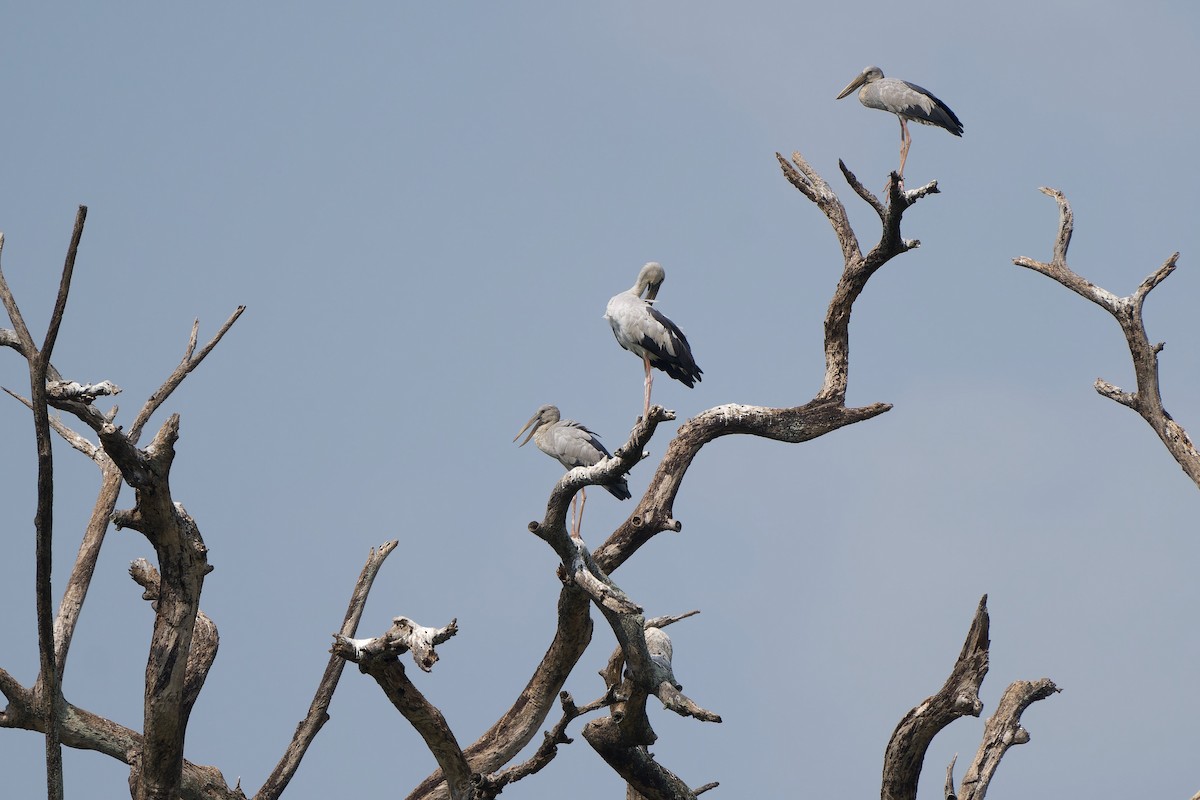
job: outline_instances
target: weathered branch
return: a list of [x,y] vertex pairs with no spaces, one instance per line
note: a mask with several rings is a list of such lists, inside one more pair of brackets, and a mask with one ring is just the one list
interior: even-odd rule
[[[65,702],[61,723],[62,743],[70,747],[98,752],[128,764],[134,764],[143,746],[143,737],[137,732]],[[185,760],[182,766],[182,776],[178,796],[184,800],[247,800],[239,789],[230,789],[219,770],[211,766],[196,765]],[[0,668],[0,689],[9,701],[9,705],[0,716],[0,727],[15,728],[44,732],[44,719],[36,713],[36,692],[22,687]]]
[[28,361],[31,385],[31,398],[38,453],[38,495],[35,525],[37,539],[36,554],[36,604],[42,696],[46,718],[46,754],[48,781],[48,799],[64,797],[59,721],[62,714],[61,676],[55,655],[51,586],[52,558],[53,460],[47,400],[47,380],[51,356],[64,315],[76,258],[86,216],[86,207],[80,205],[68,250],[54,307],[42,346]]
[[983,800],[991,780],[1002,759],[1010,747],[1028,742],[1030,738],[1028,732],[1020,724],[1021,715],[1029,705],[1061,691],[1051,680],[1045,678],[1035,681],[1016,681],[1009,686],[1002,697],[996,710],[986,723],[981,745],[972,764],[964,776],[958,800]]
[[[283,757],[255,796],[255,800],[274,800],[280,796],[296,772],[309,746],[329,718],[328,709],[346,662],[344,658],[333,654],[328,663],[308,712],[299,725]],[[350,638],[356,632],[371,588],[384,560],[398,545],[398,540],[391,540],[371,550],[354,588],[339,635]]]
[[[672,672],[670,639],[661,630],[647,631],[641,607],[626,595],[597,564],[582,541],[569,537],[565,524],[565,505],[580,484],[609,477],[617,470],[627,471],[641,456],[657,424],[672,413],[654,405],[644,419],[635,426],[627,443],[617,449],[612,459],[585,470],[573,470],[557,483],[550,497],[544,522],[530,522],[529,529],[552,546],[561,559],[560,576],[586,592],[609,623],[628,669],[621,699],[614,704],[609,717],[617,732],[610,736],[603,727],[596,729],[596,720],[584,727],[584,735],[610,764],[627,771],[630,784],[638,779],[641,757],[635,752],[656,738],[646,713],[646,699],[656,695],[670,711],[707,721],[720,722],[720,717],[704,709],[679,692],[679,686]],[[624,756],[616,754],[617,749],[632,751]],[[663,781],[668,771],[655,772]],[[624,463],[631,453],[635,456],[631,463]]]
[[154,547],[161,576],[159,594],[146,673],[143,749],[136,759],[135,800],[169,800],[177,793],[183,764],[183,744],[190,707],[186,702],[186,668],[195,628],[204,576],[212,569],[207,562],[207,549],[193,518],[170,495],[169,477],[179,425],[178,414],[169,418],[145,451],[135,446],[121,430],[106,420],[89,404],[69,403],[63,404],[99,433],[102,447],[136,491],[137,504],[133,510],[115,512],[113,518],[118,527],[130,527],[143,533]]
[[559,744],[570,744],[573,740],[565,734],[570,721],[607,705],[612,701],[606,696],[581,707],[576,706],[569,692],[560,693],[562,715],[559,720],[550,730],[545,732],[543,742],[529,759],[522,763],[485,778],[481,787],[481,798],[492,798],[499,794],[505,786],[535,774],[551,762],[556,755]]
[[[565,512],[553,517],[556,496],[563,492],[563,479],[552,493],[548,508],[546,524],[531,523],[530,528],[554,547],[562,559],[562,575],[571,580],[591,597],[612,628],[629,669],[632,690],[628,701],[629,711],[619,714],[627,746],[653,743],[654,735],[645,712],[646,696],[657,696],[669,710],[706,721],[720,722],[720,717],[704,709],[680,693],[671,669],[669,636],[655,627],[653,636],[647,629],[641,607],[628,597],[597,564],[581,541],[568,537],[565,528]],[[663,410],[655,405],[649,412],[649,424],[641,423],[635,428],[628,443],[618,449],[616,459],[629,452],[640,453]]]
[[[64,423],[58,414],[49,418],[49,422],[51,429],[73,448],[98,463],[104,458],[102,450],[85,437],[70,428]],[[31,400],[7,388],[3,388],[4,392],[14,399],[26,406],[31,412],[33,407]]]
[[[563,686],[591,640],[592,628],[589,598],[574,583],[565,583],[561,591],[558,602],[557,627],[552,643],[525,687],[507,712],[464,753],[473,772],[489,774],[506,764],[530,742],[551,709]],[[449,796],[439,771],[428,777],[410,793],[407,800],[422,800]]]
[[860,408],[848,408],[836,402],[815,400],[803,406],[785,409],[729,404],[707,410],[681,425],[649,483],[647,490],[630,516],[594,553],[595,562],[603,572],[611,574],[643,545],[664,530],[681,531],[681,523],[673,518],[673,503],[689,467],[703,446],[721,436],[737,434],[753,435],[793,443],[811,440],[843,427],[875,417],[892,408],[889,404],[879,403]]
[[[967,715],[979,716],[983,706],[977,693],[988,670],[989,624],[985,595],[980,602],[966,640],[950,676],[937,694],[925,700],[902,719],[892,736],[885,753],[882,796],[884,800],[915,800],[920,773],[928,746],[935,735],[957,718]],[[953,771],[956,756],[947,769],[944,795],[947,800],[983,800],[988,785],[1007,749],[1013,745],[1028,742],[1028,734],[1020,725],[1020,716],[1030,704],[1059,691],[1048,678],[1032,682],[1018,681],[1009,686],[994,713],[985,725],[982,743],[957,795],[954,790]]]
[[978,716],[983,708],[978,692],[988,668],[989,624],[985,595],[980,602],[962,649],[950,675],[938,693],[924,701],[906,714],[895,729],[885,751],[881,797],[885,800],[915,800],[919,777],[927,749],[934,736],[956,719],[965,715]]
[[645,796],[657,800],[694,800],[696,794],[679,777],[656,761],[645,746],[628,747],[615,717],[609,716],[592,720],[584,726],[583,735],[600,756],[636,791]]
[[188,344],[181,362],[162,384],[147,400],[130,427],[129,437],[132,442],[137,443],[143,428],[153,414],[191,372],[197,368],[222,339],[245,310],[247,306],[238,306],[207,344],[196,354],[196,349],[199,321],[194,321]]
[[823,385],[814,401],[826,400],[844,404],[847,389],[849,349],[849,321],[853,304],[872,275],[892,258],[920,245],[920,241],[903,239],[899,230],[904,212],[919,199],[938,191],[936,181],[914,190],[905,191],[897,175],[892,172],[887,185],[888,201],[886,206],[868,192],[841,161],[839,165],[850,186],[879,214],[882,229],[879,242],[864,256],[850,224],[844,207],[822,177],[796,151],[790,163],[777,152],[776,157],[789,181],[817,205],[833,226],[843,254],[844,269],[826,315],[825,324],[826,373]]
[[1013,263],[1043,274],[1104,309],[1117,321],[1125,337],[1133,363],[1136,385],[1135,392],[1127,392],[1103,379],[1097,379],[1094,386],[1098,393],[1135,411],[1152,427],[1169,452],[1192,481],[1200,488],[1200,455],[1184,428],[1174,421],[1164,407],[1160,391],[1158,355],[1165,345],[1150,342],[1143,321],[1143,306],[1148,294],[1175,270],[1179,253],[1172,254],[1162,266],[1148,276],[1130,296],[1121,297],[1091,283],[1067,266],[1067,253],[1073,230],[1073,215],[1065,196],[1058,190],[1043,187],[1041,191],[1057,201],[1060,213],[1059,227],[1054,246],[1052,262],[1046,263],[1025,257],[1014,258]]
[[[101,486],[54,624],[55,651],[60,675],[64,670],[71,641],[95,568],[120,490],[122,475],[106,452],[66,426],[56,417],[50,419],[51,427],[72,446],[96,462],[102,471]],[[137,440],[143,424],[215,347],[245,309],[243,305],[236,310],[199,354],[194,354],[199,324],[194,322],[185,355],[180,364],[147,401],[129,433],[113,437],[113,445],[128,453],[130,462],[137,463],[138,452],[129,445]],[[98,431],[106,427],[119,433],[120,429],[112,425],[117,409],[114,405],[107,414],[100,412],[90,404],[98,396],[116,394],[121,390],[109,381],[92,384],[62,381],[51,365],[48,387],[48,403],[71,412]],[[0,344],[13,344],[17,337],[13,332],[0,330]],[[32,402],[6,389],[8,394],[32,409]]]
[[92,458],[99,464],[102,472],[100,487],[70,576],[61,601],[55,623],[55,645],[60,672],[64,672],[71,642],[99,556],[100,550],[117,502],[122,482],[120,472],[101,448],[95,448]]
[[[47,399],[47,379],[59,377],[51,368],[50,361],[65,310],[87,211],[86,207],[79,206],[60,281],[55,303],[42,345],[37,348],[4,277],[0,271],[0,299],[14,325],[16,345],[27,360],[31,386],[30,403],[33,413],[38,465],[36,513],[35,518],[36,554],[35,601],[40,663],[42,712],[45,718],[47,785],[49,798],[62,798],[63,792],[62,762],[59,722],[63,708],[61,696],[61,677],[56,660],[51,592],[53,521],[53,459]],[[3,237],[0,233],[0,252],[3,247]]]
[[[55,643],[62,670],[69,651],[70,644],[90,584],[109,523],[113,516],[121,485],[121,473],[105,452],[87,443],[94,450],[90,456],[100,466],[102,473],[101,486],[55,621]],[[194,355],[198,324],[194,323],[186,353],[180,364],[146,402],[127,435],[129,442],[136,443],[143,427],[152,414],[215,347],[245,309],[240,305],[198,355]],[[106,415],[87,414],[88,418],[111,425],[116,406]],[[87,406],[87,398],[64,397],[64,402],[81,398]],[[88,453],[82,446],[69,439],[76,448]],[[103,381],[98,386],[113,386],[109,381]],[[74,433],[76,439],[87,441]],[[60,435],[67,437],[67,433],[60,431]]]
[[414,663],[425,672],[429,672],[438,659],[435,647],[458,633],[456,618],[442,628],[423,627],[406,617],[395,617],[390,629],[380,636],[363,639],[354,639],[341,634],[334,634],[334,644],[330,651],[342,658],[362,665],[365,661],[396,657],[411,650]]
[[651,407],[646,419],[639,419],[630,434],[628,441],[614,451],[613,456],[587,468],[578,467],[567,472],[556,483],[550,495],[543,520],[529,523],[529,530],[550,545],[567,568],[579,557],[580,550],[576,541],[568,534],[566,525],[567,511],[574,496],[583,487],[608,481],[619,475],[627,473],[646,456],[645,448],[661,422],[675,420],[675,413],[656,405]]
[[[623,616],[610,620],[620,644],[601,674],[613,699],[608,717],[591,721],[584,727],[583,736],[603,759],[621,776],[636,795],[658,799],[692,796],[686,784],[670,771],[654,762],[645,748],[657,739],[646,714],[646,699],[651,695],[658,697],[665,707],[678,714],[712,722],[722,722],[719,716],[699,706],[683,694],[672,668],[673,650],[669,636],[659,628],[648,625],[640,614]],[[622,670],[624,664],[630,665],[628,670]]]
[[422,737],[436,760],[447,782],[451,800],[475,800],[479,775],[473,771],[443,715],[408,678],[397,655],[411,649],[420,668],[427,670],[437,656],[432,650],[433,645],[454,635],[458,629],[454,622],[440,629],[424,628],[403,617],[397,617],[390,629],[381,636],[363,640],[335,637],[333,652],[358,664],[361,671],[373,677],[389,700]]
[[[216,657],[219,646],[219,638],[216,624],[202,611],[198,611],[187,661],[183,695],[183,706],[186,713],[190,713],[207,677],[209,671]],[[132,562],[129,569],[130,577],[143,588],[142,599],[151,603],[152,608],[157,609],[160,593],[160,574],[147,560],[139,558]]]
[[47,384],[47,392],[48,398],[58,401],[72,401],[89,403],[102,396],[112,396],[118,394],[122,391],[120,387],[107,380],[92,384],[83,384],[73,381],[52,381]]
[[814,400],[792,409],[730,404],[707,410],[682,425],[634,512],[594,554],[600,569],[610,574],[652,537],[665,530],[680,530],[680,523],[673,518],[673,503],[686,472],[701,448],[713,439],[730,434],[754,435],[793,443],[811,440],[844,426],[867,420],[892,408],[888,403],[878,403],[860,408],[846,408],[845,400],[848,382],[849,325],[852,306],[873,274],[894,257],[919,246],[919,241],[903,239],[900,229],[904,212],[918,200],[938,191],[936,181],[906,192],[894,172],[888,180],[886,205],[876,199],[840,161],[841,170],[853,189],[878,213],[882,224],[879,242],[864,256],[841,201],[826,182],[797,151],[790,161],[776,154],[785,178],[820,209],[832,226],[843,255],[843,270],[827,311],[824,330],[826,369],[823,383]]

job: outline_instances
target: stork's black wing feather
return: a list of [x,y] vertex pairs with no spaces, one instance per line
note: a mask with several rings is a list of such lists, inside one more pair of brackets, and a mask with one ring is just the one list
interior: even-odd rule
[[697,382],[701,381],[702,370],[696,364],[687,339],[683,332],[668,318],[651,305],[648,309],[655,320],[667,331],[670,342],[669,349],[645,335],[640,345],[651,355],[650,361],[652,365],[690,388]]

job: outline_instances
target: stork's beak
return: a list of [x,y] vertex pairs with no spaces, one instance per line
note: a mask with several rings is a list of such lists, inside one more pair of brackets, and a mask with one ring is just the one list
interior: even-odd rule
[[534,423],[539,420],[540,416],[540,412],[534,414],[513,439],[514,443],[529,428],[529,433],[525,440],[521,442],[519,446],[524,446],[533,436],[537,429]]
[[655,302],[657,294],[661,287],[662,283],[652,283],[648,285],[646,298],[646,302],[651,304]]
[[838,94],[836,99],[842,99],[849,95],[856,89],[860,87],[866,80],[867,73],[865,71],[860,74]]

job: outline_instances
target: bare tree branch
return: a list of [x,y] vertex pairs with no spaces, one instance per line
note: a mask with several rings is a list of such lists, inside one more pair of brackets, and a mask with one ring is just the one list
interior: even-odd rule
[[636,791],[642,795],[657,800],[694,800],[695,795],[683,780],[655,760],[645,746],[629,747],[620,731],[620,726],[612,716],[595,719],[585,725],[583,735],[601,757]]
[[[37,506],[35,517],[36,555],[35,602],[38,634],[43,710],[45,717],[47,787],[50,800],[63,797],[62,755],[59,728],[62,706],[60,676],[55,656],[53,617],[51,594],[53,510],[53,457],[47,401],[47,377],[59,377],[51,372],[50,361],[65,309],[87,211],[86,207],[80,205],[67,253],[54,306],[41,349],[36,347],[4,277],[0,271],[0,297],[15,328],[17,345],[27,359],[31,386],[30,403],[32,408],[38,461]],[[4,245],[0,233],[0,251]]]
[[[102,449],[91,456],[100,467],[103,475],[99,493],[55,621],[55,645],[61,664],[65,662],[76,625],[90,584],[109,523],[113,516],[120,489],[120,473],[113,462]],[[198,355],[194,355],[199,322],[194,322],[184,358],[180,364],[146,402],[130,430],[127,439],[135,444],[143,427],[153,413],[220,342],[224,335],[245,310],[245,306],[239,306]],[[89,418],[112,425],[112,415],[97,415],[89,412]],[[61,397],[65,406],[73,399],[83,399],[82,405],[87,406],[90,400],[85,396],[81,398]],[[97,386],[112,385],[106,380]],[[80,403],[69,406],[78,410]]]
[[190,707],[185,704],[186,666],[194,632],[204,576],[212,569],[207,562],[207,550],[194,519],[170,496],[169,475],[179,428],[179,415],[171,415],[146,450],[138,449],[119,428],[111,424],[91,405],[72,402],[63,405],[99,433],[102,446],[130,485],[135,488],[137,504],[133,510],[115,512],[113,520],[120,527],[130,527],[143,533],[154,547],[161,575],[159,595],[146,673],[143,748],[137,759],[136,800],[170,800],[178,790],[183,762],[183,744]]
[[458,631],[454,622],[441,629],[424,628],[403,617],[397,617],[390,629],[381,636],[365,640],[354,640],[343,637],[335,637],[333,652],[358,664],[360,671],[373,676],[391,703],[419,733],[434,756],[447,782],[451,800],[475,800],[479,774],[473,772],[453,733],[441,712],[429,702],[407,676],[398,654],[411,649],[415,660],[425,670],[437,657],[431,650],[434,643],[450,638]]
[[[552,707],[554,701],[590,642],[592,631],[589,598],[573,583],[567,582],[563,587],[558,600],[557,627],[552,643],[525,687],[507,712],[464,753],[473,772],[490,774],[509,762],[531,741]],[[407,800],[449,797],[440,770],[427,778],[410,793]]]
[[[659,424],[675,414],[655,405],[612,457],[593,466],[569,471],[552,488],[543,520],[529,525],[559,556],[562,587],[556,636],[527,686],[504,717],[464,752],[442,715],[410,681],[398,657],[407,650],[425,672],[438,660],[435,646],[457,633],[455,621],[440,629],[423,627],[401,616],[378,638],[353,639],[368,589],[394,541],[373,552],[361,576],[318,692],[282,760],[257,794],[263,800],[281,795],[307,748],[328,717],[329,700],[347,659],[375,678],[390,701],[421,734],[441,769],[413,791],[412,798],[449,796],[454,800],[494,798],[505,785],[537,772],[552,760],[571,720],[605,706],[609,713],[584,725],[583,736],[629,784],[630,795],[658,800],[694,797],[717,784],[692,789],[654,759],[646,748],[656,740],[645,706],[652,695],[673,712],[719,723],[721,718],[685,696],[673,670],[673,647],[663,627],[695,613],[646,619],[642,607],[613,583],[610,574],[659,531],[682,529],[671,508],[687,470],[705,443],[729,434],[745,434],[799,443],[888,411],[887,403],[847,409],[850,313],[870,277],[890,259],[921,244],[900,236],[902,213],[921,198],[938,192],[936,181],[908,192],[893,172],[881,201],[839,161],[844,178],[881,219],[880,241],[864,256],[841,201],[797,152],[789,162],[776,154],[786,178],[824,213],[838,237],[845,263],[825,319],[826,376],[813,401],[790,409],[728,404],[705,411],[680,427],[635,511],[594,554],[566,532],[566,508],[583,486],[612,482],[647,457],[645,448]],[[131,570],[156,608],[155,630],[147,669],[145,737],[63,703],[62,733],[66,744],[106,752],[132,765],[134,798],[244,798],[239,786],[231,791],[218,771],[185,762],[182,747],[188,716],[216,651],[216,629],[198,607],[207,564],[206,549],[193,520],[170,496],[168,477],[178,435],[179,417],[168,418],[148,447],[138,447],[139,434],[166,397],[201,362],[245,309],[240,306],[205,349],[197,354],[198,322],[193,325],[182,363],[144,405],[127,432],[113,424],[115,409],[106,415],[91,404],[96,397],[117,390],[110,384],[64,383],[44,357],[40,401],[74,414],[100,435],[99,448],[59,423],[54,429],[103,466],[104,480],[94,515],[115,508],[118,473],[137,493],[135,508],[111,514],[116,524],[142,531],[155,548],[162,574],[144,561]],[[930,738],[956,716],[981,713],[977,690],[988,668],[986,595],[950,679],[939,693],[912,711],[896,728],[885,761],[884,797],[902,797],[911,777],[912,794]],[[590,639],[593,601],[615,633],[618,651],[604,672],[607,690],[602,698],[581,709],[562,691],[562,716],[529,761],[500,771],[534,736]],[[28,692],[0,669],[0,689],[10,700],[0,725],[54,731],[59,726],[38,716],[39,691]],[[0,329],[0,344],[24,352],[32,368],[39,356],[18,314],[12,331]],[[54,643],[64,661],[82,595],[70,617],[65,596]],[[1016,721],[1032,699],[1000,718],[1013,726],[995,733],[1006,748],[1024,732]],[[1138,287],[1136,306],[1174,267],[1173,261]],[[973,783],[984,790],[1004,750],[999,750],[989,771]],[[952,765],[947,772],[947,797],[953,796]],[[889,769],[897,775],[889,795]],[[56,322],[46,336],[52,346]],[[85,593],[90,571],[80,581]],[[86,561],[82,548],[76,570]]]
[[1016,681],[1009,686],[1002,697],[996,710],[986,723],[981,745],[972,764],[964,777],[959,795],[960,800],[983,800],[991,780],[1002,759],[1010,747],[1029,742],[1029,734],[1020,724],[1021,715],[1029,705],[1061,691],[1051,680],[1045,678],[1035,681]]
[[[62,742],[69,747],[98,752],[128,764],[135,764],[143,746],[142,736],[137,732],[65,702],[61,724]],[[230,789],[219,770],[214,767],[194,764],[185,760],[182,769],[182,778],[178,796],[184,800],[247,800],[239,789]],[[36,713],[37,699],[34,690],[23,688],[0,668],[0,687],[10,704],[0,716],[0,727],[16,728],[44,732],[44,719]]]
[[[3,344],[17,349],[27,360],[33,357],[36,351],[36,346],[33,341],[32,336],[25,322],[1,268],[0,271],[0,301],[4,306],[14,328],[10,335],[7,331],[2,340]],[[0,255],[2,255],[4,240],[3,233],[0,233]]]
[[824,179],[796,152],[790,163],[776,152],[776,157],[789,181],[817,205],[833,226],[843,253],[844,269],[830,305],[825,322],[826,375],[823,386],[815,400],[830,400],[844,404],[848,379],[849,333],[850,314],[853,304],[871,276],[890,259],[920,245],[918,240],[904,240],[899,231],[903,213],[920,198],[938,191],[936,181],[912,191],[904,191],[897,175],[892,173],[887,184],[888,202],[885,206],[861,185],[841,161],[839,167],[852,187],[879,215],[882,227],[880,240],[867,255],[863,256],[856,236],[850,226],[845,209]]
[[[292,779],[311,743],[329,718],[328,709],[346,662],[342,657],[333,654],[328,663],[308,712],[299,725],[283,757],[255,796],[255,800],[274,800],[279,797]],[[371,588],[385,559],[398,545],[398,540],[391,540],[371,550],[354,588],[340,632],[342,636],[351,637],[357,630]]]
[[[99,465],[103,476],[99,493],[54,624],[55,652],[61,679],[73,634],[90,584],[109,523],[113,517],[121,483],[121,473],[105,452],[55,418],[49,421],[56,432]],[[136,441],[143,425],[157,409],[214,348],[246,308],[240,305],[199,354],[195,354],[199,321],[194,323],[183,360],[162,385],[147,401],[128,435],[112,437],[111,443],[130,454],[132,461],[136,461],[136,450],[127,446]],[[52,405],[70,411],[97,430],[107,428],[120,432],[111,424],[117,410],[115,406],[106,414],[102,414],[90,404],[98,396],[115,394],[121,390],[109,381],[89,385],[63,381],[51,364],[49,368],[48,400]],[[10,391],[10,395],[32,408],[31,402]],[[0,344],[12,344],[15,335],[0,338]]]
[[363,639],[355,639],[336,633],[331,652],[361,665],[365,660],[392,657],[411,651],[414,663],[425,672],[429,672],[439,658],[434,647],[456,635],[458,631],[456,618],[442,628],[423,627],[408,618],[401,616],[393,619],[392,627],[381,636]]
[[1192,481],[1200,488],[1200,455],[1184,428],[1174,421],[1163,405],[1159,384],[1158,355],[1164,347],[1163,343],[1151,344],[1143,320],[1143,305],[1149,293],[1172,273],[1176,267],[1179,253],[1172,254],[1162,266],[1148,276],[1130,296],[1120,297],[1088,281],[1068,267],[1066,259],[1073,228],[1073,215],[1065,196],[1058,190],[1042,187],[1041,191],[1057,201],[1060,213],[1059,227],[1050,264],[1025,257],[1014,258],[1013,263],[1043,274],[1104,309],[1117,321],[1126,339],[1135,371],[1136,391],[1129,393],[1102,379],[1097,379],[1094,386],[1098,393],[1135,411],[1153,428],[1169,452]]
[[558,745],[572,743],[572,739],[566,736],[566,730],[570,722],[583,715],[608,705],[611,701],[607,696],[581,707],[575,705],[570,693],[563,691],[560,695],[562,716],[550,731],[545,731],[543,742],[531,757],[523,763],[486,777],[482,785],[481,797],[492,798],[499,794],[505,786],[535,774],[551,762],[557,753]]
[[690,611],[679,614],[662,616],[651,618],[646,620],[645,624],[647,628],[664,628],[675,623],[699,614],[698,608]]
[[[918,782],[927,749],[934,736],[956,719],[964,715],[979,716],[983,706],[978,693],[988,669],[989,652],[987,598],[985,594],[979,604],[968,635],[950,676],[937,694],[925,700],[901,719],[885,751],[882,800],[916,800]],[[948,800],[982,800],[989,783],[1008,747],[1028,741],[1028,735],[1019,723],[1021,713],[1032,703],[1059,691],[1048,678],[1033,682],[1016,681],[1007,689],[996,711],[986,723],[982,743],[957,795],[954,791],[953,770],[957,755],[947,768],[944,796]]]
[[238,306],[208,343],[203,347],[199,353],[195,353],[198,332],[199,320],[194,321],[188,345],[180,363],[157,390],[148,398],[130,428],[129,436],[131,442],[137,443],[143,428],[153,414],[191,372],[195,370],[222,339],[245,310],[246,306]]
[[814,400],[804,406],[788,409],[778,409],[732,404],[716,407],[703,412],[681,425],[649,483],[647,490],[630,516],[593,554],[600,570],[611,574],[643,545],[664,530],[680,531],[682,524],[673,518],[673,503],[689,467],[703,446],[718,437],[736,434],[754,435],[792,443],[808,441],[848,425],[878,416],[891,408],[890,404],[880,403],[860,408],[847,408],[834,402]]
[[102,471],[101,484],[74,565],[61,601],[55,624],[55,647],[61,671],[64,671],[71,642],[99,556],[100,550],[117,502],[122,484],[120,472],[103,451],[97,448],[94,458],[100,466]]
[[671,669],[669,636],[655,628],[656,635],[649,634],[641,607],[626,595],[597,564],[581,541],[570,536],[565,525],[566,505],[571,495],[583,481],[610,477],[609,471],[630,468],[623,462],[631,453],[640,456],[659,422],[672,414],[655,405],[645,419],[636,425],[628,442],[619,448],[612,459],[585,470],[572,470],[557,483],[548,502],[546,517],[542,523],[530,523],[530,529],[553,547],[562,560],[562,574],[588,593],[612,628],[629,669],[627,699],[614,710],[625,747],[635,747],[653,742],[655,737],[645,712],[645,701],[648,696],[657,696],[669,710],[706,721],[720,722],[720,717],[704,709],[680,693]]
[[[82,453],[90,459],[97,460],[97,454],[103,455],[102,450],[89,440],[66,425],[58,415],[57,415],[49,418],[50,427],[55,432],[68,444],[74,449]],[[32,411],[32,401],[25,397],[4,387],[4,392],[25,406]],[[48,393],[48,397],[53,395]]]
[[[216,657],[219,645],[219,637],[215,623],[202,611],[198,611],[186,668],[183,696],[183,706],[186,713],[190,713],[207,677],[210,668]],[[160,595],[160,574],[146,559],[137,559],[130,565],[129,572],[132,579],[144,589],[142,599],[149,601],[156,610]]]
[[881,797],[885,800],[915,800],[920,773],[928,747],[934,736],[956,719],[964,715],[979,716],[983,706],[977,692],[988,670],[989,624],[985,595],[980,602],[962,649],[949,677],[939,691],[908,712],[895,729],[885,751]]
[[821,210],[835,231],[843,256],[843,270],[825,318],[826,371],[821,389],[811,402],[791,409],[729,404],[704,411],[680,427],[640,502],[626,522],[594,553],[602,572],[611,573],[651,538],[664,530],[680,530],[680,525],[672,516],[673,503],[683,479],[694,458],[705,444],[719,437],[732,434],[753,435],[793,443],[811,440],[844,426],[869,419],[891,409],[890,404],[878,403],[860,408],[845,407],[849,364],[849,324],[852,306],[872,275],[894,257],[919,246],[919,241],[903,239],[899,230],[904,212],[921,198],[937,192],[936,181],[906,192],[894,172],[888,180],[886,206],[865,189],[843,163],[838,163],[851,186],[879,215],[882,229],[879,242],[864,256],[845,209],[830,185],[796,152],[790,161],[775,153],[785,178]]

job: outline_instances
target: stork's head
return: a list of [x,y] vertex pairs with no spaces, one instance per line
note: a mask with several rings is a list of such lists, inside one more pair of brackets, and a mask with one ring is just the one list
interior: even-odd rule
[[647,302],[653,303],[661,286],[665,279],[665,271],[658,262],[648,262],[640,270],[635,288],[639,298],[645,292]]
[[556,406],[547,404],[540,407],[513,439],[514,443],[528,429],[529,433],[519,446],[524,446],[544,424],[552,424],[560,420],[560,414],[559,410]]
[[861,86],[883,78],[884,74],[878,66],[868,66],[838,94],[836,99],[843,99]]

